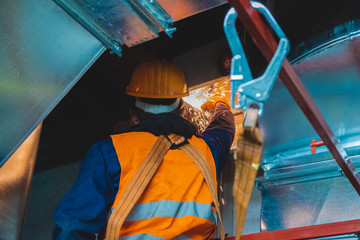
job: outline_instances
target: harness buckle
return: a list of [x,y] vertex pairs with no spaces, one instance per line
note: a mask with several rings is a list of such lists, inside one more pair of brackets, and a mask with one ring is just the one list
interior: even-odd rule
[[175,134],[171,133],[173,134],[165,135],[165,136],[172,144],[170,149],[176,149],[188,143],[187,139],[183,136]]

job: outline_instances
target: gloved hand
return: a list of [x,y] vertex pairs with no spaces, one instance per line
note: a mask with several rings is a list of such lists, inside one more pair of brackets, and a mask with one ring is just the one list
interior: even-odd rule
[[216,104],[221,103],[225,105],[229,108],[230,108],[230,105],[224,97],[220,95],[216,94],[209,98],[206,102],[201,105],[201,109],[205,111],[206,110],[214,111],[216,106]]

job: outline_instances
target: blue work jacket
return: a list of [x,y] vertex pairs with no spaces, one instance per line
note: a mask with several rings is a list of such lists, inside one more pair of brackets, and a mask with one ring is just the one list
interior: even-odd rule
[[[82,163],[77,179],[71,190],[67,193],[58,206],[53,217],[55,224],[53,235],[53,239],[64,239],[69,240],[76,239],[96,239],[97,234],[99,239],[103,239],[104,233],[106,228],[109,212],[114,201],[119,188],[119,183],[121,172],[121,167],[112,142],[111,137],[96,143],[91,147]],[[208,128],[199,136],[208,144],[215,162],[217,175],[218,177],[227,159],[234,136],[235,128],[233,115],[227,106],[218,103]],[[153,118],[143,122],[139,125],[135,127],[130,131],[149,132],[155,135],[174,133],[190,137],[195,134],[195,129],[193,125],[178,115],[172,113],[156,114]]]

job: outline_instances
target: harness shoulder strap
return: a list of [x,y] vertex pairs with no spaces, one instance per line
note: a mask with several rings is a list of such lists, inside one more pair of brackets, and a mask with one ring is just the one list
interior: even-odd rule
[[214,182],[211,169],[206,158],[200,150],[196,147],[194,145],[186,144],[186,145],[179,147],[186,155],[188,155],[199,169],[203,175],[206,182],[209,188],[216,210],[219,219],[220,227],[221,240],[225,240],[225,235],[222,221],[220,213],[218,198],[217,189]]

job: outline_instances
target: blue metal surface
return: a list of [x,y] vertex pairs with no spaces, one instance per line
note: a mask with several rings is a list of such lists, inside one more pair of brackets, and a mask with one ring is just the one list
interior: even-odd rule
[[[106,46],[118,55],[121,56],[121,46],[124,44],[130,47],[134,45],[157,37],[156,31],[157,27],[152,24],[151,26],[147,26],[145,22],[133,11],[132,6],[125,1],[101,1],[79,0],[54,0],[63,8]],[[147,20],[148,24],[152,23],[148,18]]]
[[339,240],[343,239],[352,240],[359,240],[360,238],[359,234],[348,234],[344,235],[331,237],[319,238],[313,239],[316,240]]
[[[264,137],[264,149],[262,167],[265,176],[256,180],[262,192],[262,208],[261,213],[262,231],[267,231],[325,223],[357,219],[360,214],[360,200],[354,189],[339,167],[326,146],[318,147],[316,154],[311,154],[310,143],[312,139],[320,139],[312,128],[282,84],[276,83],[271,96],[264,109],[264,114],[260,121]],[[303,61],[294,67],[330,126],[356,168],[360,168],[360,129],[359,125],[360,117],[356,109],[360,102],[358,91],[360,87],[360,81],[359,62],[357,58],[360,47],[360,39],[341,36],[341,40],[336,38],[328,40],[328,45],[322,44],[323,48],[318,50],[308,49],[312,53],[305,52],[307,59],[299,57]],[[350,35],[356,36],[355,32]]]
[[172,37],[172,33],[177,29],[173,26],[173,20],[169,14],[154,0],[137,0],[137,2],[149,12],[155,19],[160,31],[164,31],[169,37]]
[[54,0],[87,29],[98,38],[101,42],[121,57],[121,46],[124,44],[129,47],[152,39],[158,37],[159,32],[164,31],[170,36],[175,29],[172,26],[173,20],[156,1],[134,0],[128,0],[116,1],[118,0],[104,1],[76,0]]
[[360,212],[360,201],[356,192],[352,187],[346,177],[337,177],[333,178],[328,178],[315,181],[309,181],[277,186],[269,187],[262,190],[261,225],[261,231],[268,231],[320,224],[342,221],[358,219]]
[[[311,57],[294,67],[317,105],[337,137],[341,138],[342,136],[359,133],[360,129],[359,125],[360,117],[356,110],[356,106],[360,103],[360,95],[357,93],[360,88],[360,77],[356,57],[358,49],[356,46],[360,39],[354,39],[331,47],[327,47],[321,52]],[[263,116],[260,120],[260,124],[264,135],[265,158],[279,154],[283,155],[285,143],[291,148],[295,142],[304,144],[308,144],[309,152],[311,139],[320,140],[315,131],[297,106],[294,100],[280,81],[277,81],[272,91],[272,97],[266,102]]]
[[102,0],[98,1],[86,0],[54,0],[61,6],[72,16],[102,42],[102,43],[121,57],[122,44],[130,47],[150,40],[159,36],[159,33],[163,31],[171,37],[173,32],[177,29],[173,27],[174,21],[179,20],[194,14],[225,3],[227,2],[223,0],[207,0],[195,1],[181,0],[167,1],[161,0],[157,1],[153,0]]
[[259,115],[261,116],[263,112],[263,105],[269,97],[270,93],[280,69],[283,61],[290,48],[289,42],[285,35],[267,8],[259,2],[251,1],[252,7],[258,10],[263,14],[274,30],[280,39],[279,41],[278,48],[264,73],[261,77],[254,79],[252,77],[248,63],[235,27],[235,23],[237,16],[235,9],[231,8],[225,18],[224,23],[224,29],[233,55],[230,74],[231,82],[231,103],[234,108],[238,109],[242,108],[246,110],[250,104],[255,103],[260,106]]
[[310,57],[322,52],[324,49],[335,45],[359,36],[360,32],[360,19],[356,19],[351,21],[350,21],[336,27],[320,34],[312,38],[305,42],[303,42],[295,47],[287,57],[291,64],[295,65],[305,60]]
[[[292,146],[288,145],[278,153],[275,155],[266,157],[263,159],[261,167],[264,171],[264,176],[257,179],[259,189],[260,188],[265,188],[273,186],[277,186],[302,182],[311,181],[334,177],[339,177],[344,175],[341,169],[325,146],[319,148],[315,154],[311,154],[309,144],[309,142],[303,141],[294,142]],[[356,168],[360,168],[360,134],[355,134],[353,135],[345,136],[341,138],[342,145],[350,157]]]
[[4,1],[0,10],[0,144],[0,165],[1,167],[17,148],[32,131],[48,114],[91,65],[102,53],[105,49],[101,43],[75,21],[71,17],[52,1],[41,0],[33,1],[20,0],[16,1]]

